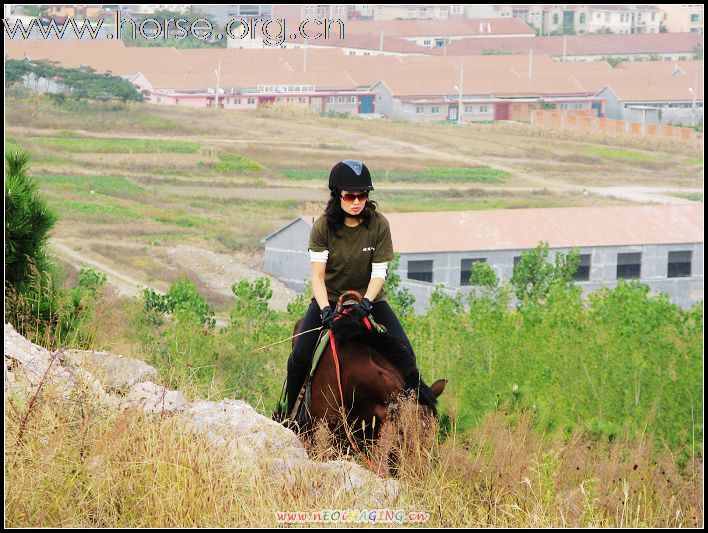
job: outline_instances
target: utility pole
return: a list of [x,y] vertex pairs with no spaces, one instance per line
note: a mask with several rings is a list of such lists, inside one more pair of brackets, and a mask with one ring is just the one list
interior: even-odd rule
[[462,101],[463,81],[463,76],[464,62],[465,61],[461,60],[460,67],[460,76],[459,93],[458,116],[458,125],[462,125],[462,119],[463,105]]
[[214,71],[216,76],[217,81],[216,85],[215,106],[217,110],[219,107],[219,89],[220,79],[221,61],[219,61],[218,65],[218,69]]
[[694,85],[691,91],[693,93],[692,112],[692,125],[695,126],[696,124],[696,108],[697,88],[699,72],[696,68],[696,74],[694,80]]

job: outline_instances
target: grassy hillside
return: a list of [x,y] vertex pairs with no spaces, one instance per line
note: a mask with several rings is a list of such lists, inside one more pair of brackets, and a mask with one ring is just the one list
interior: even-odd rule
[[[459,128],[445,124],[420,125],[313,116],[292,111],[231,112],[136,106],[127,109],[68,103],[61,105],[36,97],[6,100],[6,148],[20,147],[32,151],[31,169],[50,205],[61,214],[53,239],[71,252],[166,292],[184,274],[192,279],[181,309],[167,315],[150,308],[144,298],[122,299],[106,289],[93,299],[80,301],[82,342],[149,361],[160,370],[162,382],[193,397],[245,399],[266,416],[273,410],[285,377],[289,342],[255,353],[256,348],[288,338],[307,301],[300,297],[284,312],[267,307],[271,296],[266,282],[250,283],[221,274],[216,258],[262,268],[261,238],[299,214],[319,214],[327,197],[326,176],[333,163],[343,158],[361,158],[371,167],[381,211],[616,205],[624,202],[583,190],[590,186],[629,185],[701,187],[701,154],[658,146],[609,146],[541,136],[520,124],[486,124]],[[406,472],[402,507],[430,511],[432,526],[701,526],[702,522],[702,305],[683,311],[662,298],[649,297],[642,284],[622,284],[583,303],[577,291],[558,286],[538,305],[509,310],[505,289],[464,302],[437,294],[426,316],[400,314],[427,383],[443,377],[450,380],[441,401],[440,429],[426,469]],[[11,443],[6,464],[8,525],[109,526],[274,525],[274,510],[346,508],[352,501],[270,491],[271,482],[249,468],[228,468],[204,454],[203,443],[187,441],[167,423],[149,427],[141,418],[96,419],[83,412],[64,418],[50,394],[27,412],[5,404]],[[216,311],[222,325],[204,326],[204,301]],[[99,473],[91,459],[104,453],[106,462]],[[22,309],[31,315],[33,301]],[[16,438],[21,426],[26,441]]]

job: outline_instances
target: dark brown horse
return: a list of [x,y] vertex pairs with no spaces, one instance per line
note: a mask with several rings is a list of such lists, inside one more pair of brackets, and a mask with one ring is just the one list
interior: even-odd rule
[[[325,421],[331,431],[343,443],[354,441],[354,448],[363,449],[364,442],[375,443],[382,428],[388,420],[389,405],[402,395],[409,394],[422,406],[421,413],[437,416],[436,403],[446,384],[446,380],[438,380],[430,387],[425,385],[416,366],[406,366],[406,347],[393,336],[368,329],[363,322],[343,314],[336,319],[332,329],[339,366],[339,377],[334,354],[329,343],[322,356],[311,384],[311,400],[308,416],[301,432],[310,435],[320,421]],[[345,429],[344,418],[341,408],[343,395],[348,429]],[[300,331],[302,319],[295,326],[295,335]]]

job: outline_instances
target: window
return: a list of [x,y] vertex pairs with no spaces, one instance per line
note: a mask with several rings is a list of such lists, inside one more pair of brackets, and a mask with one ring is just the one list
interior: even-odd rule
[[580,262],[577,270],[573,277],[574,281],[589,281],[590,277],[591,255],[589,254],[580,254]]
[[476,262],[487,262],[486,258],[476,258],[472,259],[462,259],[461,263],[461,267],[460,286],[467,286],[471,285],[470,278],[473,264]]
[[473,105],[469,104],[465,104],[464,107],[465,114],[466,113],[472,113],[473,111]]
[[430,39],[426,39],[423,41],[423,45],[425,46],[429,46],[431,45],[431,41]]
[[652,14],[651,18],[652,22],[655,22],[656,20],[656,12],[652,12]]
[[433,260],[425,260],[423,261],[408,261],[408,279],[417,280],[427,282],[433,282]]
[[586,16],[585,13],[581,13],[579,17],[579,24],[585,24],[586,20]]
[[435,113],[433,114],[439,113],[439,106],[432,106],[431,109],[431,113]]
[[641,253],[619,253],[617,261],[617,278],[630,279],[636,279],[640,278],[641,272]]
[[516,271],[516,268],[521,259],[521,256],[515,256],[513,259],[513,275]]
[[241,105],[241,100],[240,98],[238,99],[234,99],[234,104],[239,105]]
[[451,13],[454,14],[461,14],[462,12],[462,5],[458,4],[455,4],[451,5]]
[[356,98],[355,96],[351,96],[349,99],[349,103],[353,103],[352,104],[356,103]]
[[683,277],[691,277],[691,267],[692,251],[676,251],[674,252],[669,252],[668,261],[668,278]]
[[248,104],[252,105],[256,103],[256,102],[255,98],[248,98]]
[[340,104],[345,103],[345,97],[341,96],[337,97],[337,104],[338,102]]
[[692,14],[691,17],[691,21],[692,23],[696,23],[700,22],[700,15],[698,14]]
[[488,106],[486,105],[480,105],[479,110],[480,113],[487,113],[488,111]]
[[419,114],[424,113],[424,106],[416,106],[416,113]]
[[333,96],[329,96],[328,99],[328,103],[335,103],[335,97]]
[[558,14],[554,14],[553,17],[553,24],[556,25],[557,25],[559,21],[559,17]]

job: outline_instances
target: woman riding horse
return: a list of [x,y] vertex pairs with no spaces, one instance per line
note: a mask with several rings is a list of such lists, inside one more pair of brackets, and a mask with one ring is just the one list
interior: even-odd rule
[[[383,289],[388,263],[394,256],[389,223],[377,210],[376,202],[369,200],[369,192],[374,189],[369,170],[361,161],[344,159],[332,168],[329,178],[330,197],[323,216],[314,222],[309,241],[309,252],[311,261],[313,298],[300,327],[301,332],[320,327],[331,328],[335,317],[333,309],[340,296],[348,290],[355,290],[364,296],[349,314],[360,320],[370,315],[406,348],[403,363],[406,367],[416,367],[415,355],[409,340],[400,323],[388,303]],[[318,330],[298,336],[288,362],[287,395],[289,415],[293,411],[298,395],[309,371],[313,352],[318,338]]]

